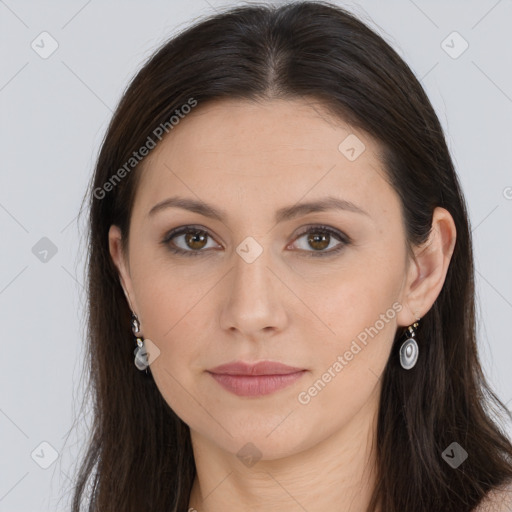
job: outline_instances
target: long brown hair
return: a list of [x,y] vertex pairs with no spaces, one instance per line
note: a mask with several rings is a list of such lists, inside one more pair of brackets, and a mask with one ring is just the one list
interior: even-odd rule
[[[350,13],[330,3],[314,1],[275,6],[262,4],[236,7],[200,20],[171,39],[148,60],[125,91],[106,133],[86,199],[90,209],[88,259],[88,391],[94,404],[92,432],[77,477],[72,507],[77,512],[86,499],[89,511],[186,511],[195,470],[188,426],[168,407],[153,379],[135,368],[133,351],[135,347],[130,326],[131,313],[120,285],[118,273],[109,255],[108,230],[113,223],[120,227],[126,248],[132,205],[142,164],[130,159],[150,138],[157,143],[161,139],[154,134],[180,128],[168,120],[192,99],[200,106],[209,101],[225,98],[254,100],[311,98],[321,102],[330,112],[374,137],[383,146],[382,165],[400,198],[409,246],[423,243],[429,235],[434,207],[447,208],[456,224],[457,240],[445,283],[431,310],[422,319],[418,333],[422,353],[414,370],[403,371],[396,356],[401,333],[397,333],[383,377],[377,434],[378,481],[368,510],[430,512],[470,512],[488,491],[512,478],[512,445],[500,425],[499,414],[509,412],[487,384],[478,358],[475,330],[475,292],[471,234],[465,203],[439,121],[418,79],[390,45]],[[442,452],[455,441],[470,455],[463,464],[454,469],[443,459]]]

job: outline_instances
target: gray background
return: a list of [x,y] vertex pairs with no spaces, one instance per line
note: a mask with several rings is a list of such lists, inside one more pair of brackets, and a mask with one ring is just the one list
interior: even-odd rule
[[[163,41],[198,17],[233,3],[200,0],[160,1],[69,1],[37,2],[0,0],[0,103],[1,107],[0,224],[2,244],[0,274],[0,312],[3,355],[0,376],[0,512],[66,510],[72,484],[69,479],[89,428],[89,415],[75,423],[84,383],[81,379],[84,340],[87,335],[84,322],[84,223],[77,223],[77,214],[107,124],[125,86],[144,61]],[[511,344],[510,321],[512,310],[512,165],[512,0],[452,1],[381,1],[339,2],[367,22],[399,52],[422,82],[441,120],[467,199],[474,237],[481,355],[486,374],[501,400],[512,406]],[[59,44],[55,52],[48,56],[53,44]]]

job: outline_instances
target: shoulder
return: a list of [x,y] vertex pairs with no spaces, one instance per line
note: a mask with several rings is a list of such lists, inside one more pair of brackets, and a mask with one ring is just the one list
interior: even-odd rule
[[492,490],[488,493],[482,501],[472,512],[512,512],[512,480],[510,482]]

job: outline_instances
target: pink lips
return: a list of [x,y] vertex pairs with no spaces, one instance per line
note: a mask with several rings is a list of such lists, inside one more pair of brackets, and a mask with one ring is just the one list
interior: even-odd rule
[[239,362],[224,364],[209,370],[208,371],[217,382],[227,390],[239,396],[257,396],[266,395],[288,386],[300,378],[306,371],[306,370],[270,361],[263,361],[256,363],[246,363],[241,361]]

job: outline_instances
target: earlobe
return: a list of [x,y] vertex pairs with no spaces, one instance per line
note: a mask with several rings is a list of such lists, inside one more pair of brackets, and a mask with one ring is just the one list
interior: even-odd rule
[[114,264],[118,271],[120,282],[122,288],[129,306],[132,311],[136,311],[133,307],[130,297],[131,287],[131,282],[128,264],[122,249],[122,236],[119,227],[115,225],[111,225],[108,236],[109,240],[109,252]]
[[432,306],[442,290],[454,250],[456,239],[456,228],[452,217],[446,209],[437,207],[434,211],[430,235],[424,244],[414,249],[415,259],[411,263],[411,272],[405,293],[408,309],[411,313],[411,318],[406,319],[404,325],[415,321],[412,314],[414,310],[422,318]]

